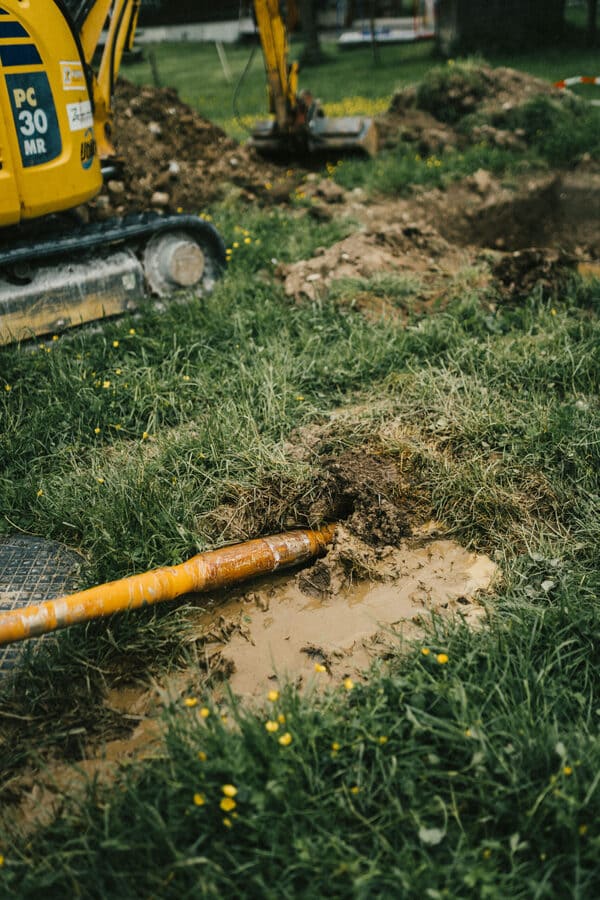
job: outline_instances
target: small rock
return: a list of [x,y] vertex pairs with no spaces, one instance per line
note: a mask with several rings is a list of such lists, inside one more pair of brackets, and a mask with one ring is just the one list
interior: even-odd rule
[[493,183],[493,179],[488,170],[480,168],[473,175],[471,181],[477,191],[483,195],[491,190]]
[[170,198],[168,193],[159,191],[155,191],[151,198],[151,205],[160,208],[168,206]]
[[109,193],[116,195],[122,194],[125,189],[124,183],[120,181],[114,180],[108,180],[107,186]]
[[162,136],[162,128],[158,123],[154,122],[150,122],[148,125],[148,129],[152,135],[157,136]]
[[337,203],[342,202],[345,196],[345,191],[335,182],[329,179],[323,179],[318,183],[316,194],[329,203]]
[[96,215],[99,220],[104,220],[110,217],[112,208],[109,197],[105,195],[101,195],[96,198],[95,205]]

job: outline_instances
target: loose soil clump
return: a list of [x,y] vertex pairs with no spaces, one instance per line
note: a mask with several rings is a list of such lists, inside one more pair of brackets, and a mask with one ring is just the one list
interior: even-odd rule
[[88,213],[94,220],[133,212],[150,211],[198,213],[228,193],[235,192],[245,199],[272,202],[287,198],[299,179],[290,175],[287,169],[267,162],[229,137],[223,130],[206,119],[181,100],[173,88],[138,87],[120,78],[114,100],[114,142],[119,160],[118,169],[105,185],[100,195],[87,206]]

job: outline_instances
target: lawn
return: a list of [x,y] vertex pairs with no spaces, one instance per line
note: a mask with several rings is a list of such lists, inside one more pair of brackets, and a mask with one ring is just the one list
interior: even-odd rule
[[[558,289],[537,288],[518,302],[507,302],[468,264],[425,315],[408,303],[406,316],[367,317],[340,296],[351,291],[406,298],[406,279],[380,279],[333,287],[314,302],[291,304],[274,274],[275,263],[305,259],[357,227],[342,216],[326,221],[303,214],[302,204],[265,208],[229,198],[209,211],[229,246],[239,243],[222,281],[208,298],[182,297],[160,312],[149,301],[134,315],[42,343],[0,349],[0,527],[56,538],[85,552],[87,584],[180,560],[234,538],[243,521],[262,534],[310,521],[310,503],[325,498],[323,474],[332,457],[369,452],[397,467],[430,512],[462,545],[489,553],[501,569],[483,628],[472,630],[460,619],[436,619],[388,659],[326,691],[271,690],[253,707],[214,693],[191,649],[189,604],[73,629],[28,657],[0,698],[0,750],[5,808],[11,809],[20,775],[41,773],[49,759],[81,763],[89,743],[123,727],[103,703],[109,689],[196,665],[194,687],[164,710],[166,741],[149,759],[131,762],[109,783],[93,780],[42,826],[29,830],[8,821],[0,840],[0,895],[8,897],[223,897],[597,897],[600,891],[600,738],[600,569],[598,553],[600,498],[600,283],[573,276]],[[368,50],[342,56],[313,72],[317,89],[333,103],[346,98],[351,74],[358,95],[373,103],[422,76],[433,63],[423,48],[386,48],[375,70]],[[155,48],[161,80],[231,130],[231,93],[213,48],[162,46]],[[593,59],[568,53],[511,60],[551,80],[571,73]],[[262,91],[258,58],[242,104],[245,114],[261,114]],[[376,160],[352,175],[377,196]],[[233,72],[242,72],[247,50],[227,50]],[[149,77],[145,62],[125,73],[141,82]],[[309,460],[294,452],[303,441],[312,443]],[[533,163],[547,164],[541,140]]]

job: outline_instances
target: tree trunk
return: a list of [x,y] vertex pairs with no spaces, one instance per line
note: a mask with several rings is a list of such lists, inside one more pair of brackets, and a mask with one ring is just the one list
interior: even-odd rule
[[313,65],[322,62],[324,57],[321,49],[318,32],[317,16],[318,4],[315,0],[299,0],[300,12],[302,27],[302,34],[305,44],[304,48],[300,61],[302,65]]
[[598,0],[588,0],[587,5],[587,42],[590,47],[596,46],[597,41],[597,20]]

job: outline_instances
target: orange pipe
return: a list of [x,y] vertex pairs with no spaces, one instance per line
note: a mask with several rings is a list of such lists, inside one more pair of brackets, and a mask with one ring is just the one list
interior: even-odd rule
[[161,568],[109,583],[37,605],[0,614],[0,645],[23,640],[75,624],[164,601],[168,601],[189,593],[203,592],[235,584],[255,576],[270,573],[311,559],[324,553],[334,534],[334,526],[326,526],[319,530],[300,530],[254,540],[197,555],[179,566]]

